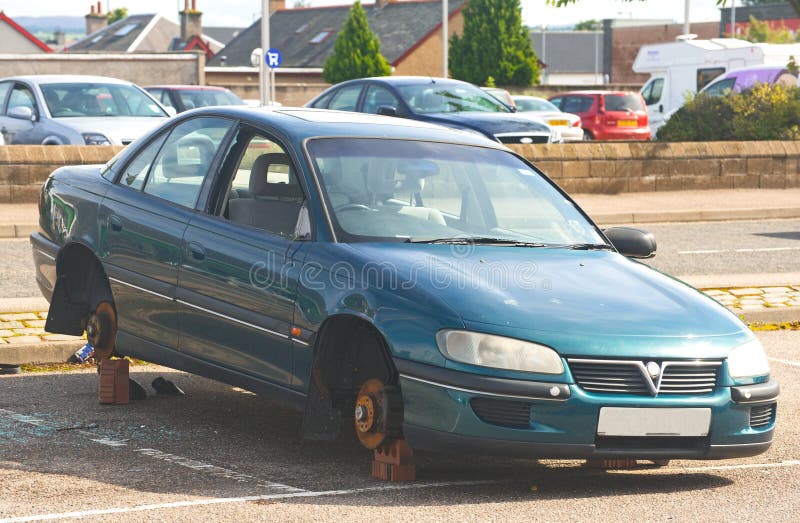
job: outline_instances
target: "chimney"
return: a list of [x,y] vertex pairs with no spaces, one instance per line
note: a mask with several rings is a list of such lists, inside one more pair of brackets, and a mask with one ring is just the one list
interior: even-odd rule
[[108,19],[106,15],[102,13],[102,5],[100,1],[98,1],[95,9],[95,5],[91,5],[90,13],[85,16],[86,34],[89,35],[94,33],[102,29],[108,25]]
[[199,36],[202,35],[202,12],[197,11],[196,0],[185,0],[184,6],[184,10],[179,13],[180,17],[180,37],[183,42],[187,42],[195,35]]
[[382,8],[389,4],[390,3],[392,3],[392,0],[376,0],[375,3],[378,7]]
[[278,10],[281,10],[286,9],[286,0],[269,0],[269,13],[271,14]]
[[55,30],[53,39],[57,48],[59,49],[63,48],[66,42],[65,34],[64,30]]

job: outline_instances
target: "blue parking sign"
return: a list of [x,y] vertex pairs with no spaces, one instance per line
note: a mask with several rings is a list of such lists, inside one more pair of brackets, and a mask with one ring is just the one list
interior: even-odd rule
[[281,53],[278,49],[274,48],[270,48],[267,52],[265,58],[267,66],[271,68],[276,68],[280,66],[282,62],[282,57]]

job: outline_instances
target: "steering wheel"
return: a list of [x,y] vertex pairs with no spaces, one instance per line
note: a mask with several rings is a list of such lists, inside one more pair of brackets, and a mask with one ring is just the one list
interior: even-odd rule
[[350,203],[334,208],[335,212],[351,210],[372,211],[372,210],[368,205],[354,203]]

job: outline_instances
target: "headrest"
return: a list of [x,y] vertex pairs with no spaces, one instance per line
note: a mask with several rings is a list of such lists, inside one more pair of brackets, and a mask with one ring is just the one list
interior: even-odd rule
[[[277,165],[290,166],[289,160],[287,155],[283,153],[267,153],[259,156],[252,165],[249,186],[250,191],[257,196],[266,195],[266,186],[268,182],[267,176],[270,166]],[[292,178],[290,169],[288,178]]]
[[264,185],[264,191],[259,196],[273,197],[281,199],[285,199],[300,200],[304,199],[302,189],[298,184],[276,183],[268,183]]

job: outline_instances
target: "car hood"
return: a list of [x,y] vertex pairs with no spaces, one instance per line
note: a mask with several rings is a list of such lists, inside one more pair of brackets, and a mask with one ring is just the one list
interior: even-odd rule
[[428,120],[447,125],[448,124],[476,129],[494,135],[500,133],[533,132],[550,133],[550,128],[537,117],[515,113],[471,112],[460,112],[458,113],[438,113],[425,115]]
[[72,129],[79,133],[96,133],[103,134],[115,145],[127,144],[143,135],[169,118],[165,117],[126,117],[84,117],[54,118],[56,122]]
[[615,252],[480,246],[401,244],[353,244],[369,260],[379,260],[395,268],[399,276],[435,295],[446,303],[469,325],[478,325],[495,332],[519,333],[524,337],[543,339],[535,333],[547,333],[577,337],[586,340],[598,337],[623,338],[682,338],[697,339],[712,336],[740,335],[745,329],[742,323],[725,308],[693,288],[640,263],[630,260]]

